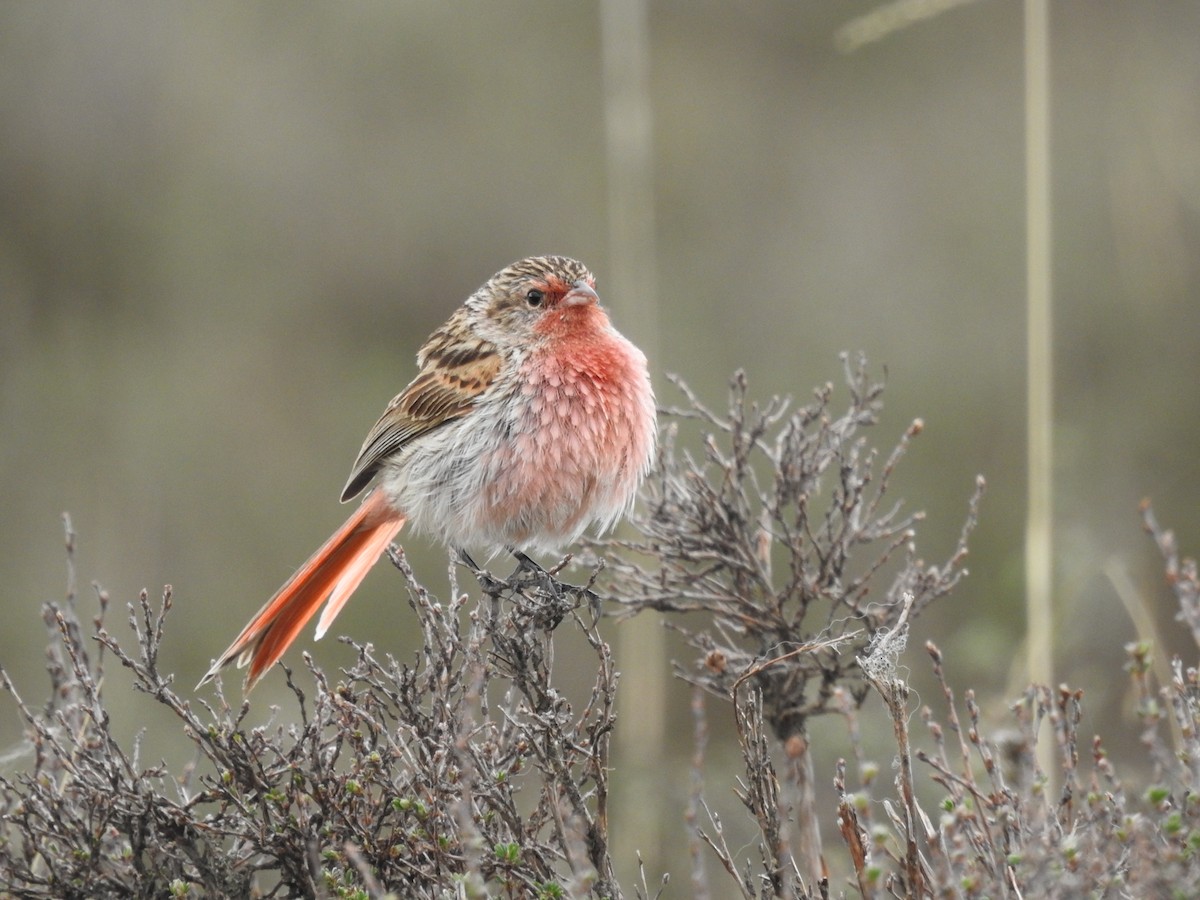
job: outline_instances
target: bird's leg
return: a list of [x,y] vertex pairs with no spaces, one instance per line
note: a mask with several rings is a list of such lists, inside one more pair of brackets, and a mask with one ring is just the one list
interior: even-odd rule
[[520,550],[509,547],[509,551],[518,562],[518,571],[525,570],[536,575],[550,577],[548,572],[537,562]]
[[514,576],[526,571],[552,599],[560,602],[562,598],[561,586],[559,582],[537,562],[522,551],[512,547],[507,547],[509,551],[517,561],[518,565],[514,572]]
[[460,563],[467,567],[476,578],[483,589],[487,592],[498,590],[502,585],[500,581],[477,565],[473,559],[465,549],[460,547],[457,552]]

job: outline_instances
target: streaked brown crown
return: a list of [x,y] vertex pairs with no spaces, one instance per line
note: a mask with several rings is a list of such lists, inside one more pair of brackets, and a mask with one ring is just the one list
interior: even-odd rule
[[570,257],[551,255],[525,258],[502,269],[489,280],[487,285],[496,295],[507,295],[530,283],[540,283],[553,287],[568,288],[576,282],[582,280],[593,286],[596,279],[583,263]]

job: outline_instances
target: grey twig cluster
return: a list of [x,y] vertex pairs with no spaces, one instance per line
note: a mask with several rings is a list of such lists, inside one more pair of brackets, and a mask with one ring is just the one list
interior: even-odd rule
[[[1200,674],[1176,660],[1168,684],[1156,684],[1147,644],[1126,648],[1149,777],[1135,789],[1120,780],[1099,739],[1080,735],[1082,691],[1033,685],[1012,706],[1012,725],[990,730],[971,691],[957,699],[938,648],[926,645],[941,692],[936,707],[916,710],[899,661],[914,618],[958,583],[982,488],[976,487],[957,548],[939,565],[919,560],[914,531],[920,518],[887,498],[896,467],[921,428],[914,422],[890,453],[880,455],[865,437],[878,418],[882,390],[859,360],[846,360],[846,409],[835,412],[832,387],[820,388],[807,405],[751,402],[743,376],[734,377],[728,410],[716,414],[684,387],[630,531],[591,548],[607,561],[582,588],[527,569],[460,591],[452,569],[449,599],[439,602],[416,580],[401,551],[390,551],[424,647],[407,661],[354,642],[355,663],[331,677],[305,657],[305,672],[284,674],[294,698],[265,726],[249,727],[247,703],[230,703],[219,683],[213,694],[178,693],[159,655],[173,600],[169,587],[155,603],[144,593],[130,608],[131,641],[109,633],[107,594],[98,591],[99,613],[87,622],[70,573],[67,603],[48,606],[50,694],[35,704],[0,667],[0,684],[15,700],[28,743],[0,763],[0,895],[29,898],[246,896],[460,898],[652,897],[676,891],[711,898],[1197,896],[1200,886]],[[683,822],[693,852],[690,887],[621,886],[612,852],[609,797],[618,672],[597,624],[602,607],[626,617],[653,608],[695,653],[675,668],[693,687],[692,792]],[[194,761],[180,770],[144,758],[141,740],[123,741],[111,726],[105,691],[115,659],[150,703],[162,704],[194,747]],[[1146,510],[1146,524],[1161,550],[1185,620],[1197,634],[1198,571]],[[707,755],[710,718],[729,717],[741,748],[738,772],[713,773]],[[830,713],[845,725],[835,772],[814,772],[811,720]],[[731,789],[747,812],[735,831],[709,804],[710,791]],[[565,691],[555,652],[590,674],[590,691]],[[892,739],[869,747],[863,717],[887,722]],[[1038,769],[1037,740],[1054,740],[1057,771]]]
[[[679,676],[720,696],[740,697],[740,689],[761,691],[766,719],[781,741],[803,734],[808,718],[840,709],[835,690],[841,687],[860,704],[869,690],[857,658],[875,641],[897,628],[902,615],[913,617],[959,582],[984,483],[979,480],[957,548],[942,565],[927,565],[917,556],[915,527],[922,517],[888,498],[893,472],[923,425],[915,420],[884,459],[862,433],[877,422],[884,386],[870,378],[863,360],[845,357],[848,408],[835,414],[831,383],[817,390],[812,402],[794,409],[789,400],[774,398],[761,407],[749,398],[745,376],[734,375],[728,411],[714,413],[679,381],[688,406],[667,410],[674,421],[700,423],[700,452],[678,449],[678,426],[667,427],[656,467],[643,491],[644,508],[631,518],[637,538],[610,543],[605,549],[613,572],[613,599],[632,613],[648,607],[670,614],[669,623],[699,652],[696,665],[678,667]],[[686,614],[701,613],[695,626]]]
[[[607,775],[616,677],[609,648],[598,636],[591,592],[527,574],[487,581],[477,601],[459,592],[444,606],[418,584],[400,551],[389,553],[407,583],[409,602],[424,637],[424,651],[410,665],[376,655],[371,645],[352,643],[358,660],[333,681],[306,656],[307,679],[286,675],[296,706],[276,712],[278,724],[246,729],[247,702],[231,707],[218,684],[214,702],[180,696],[159,666],[159,647],[173,598],[168,588],[157,606],[143,593],[129,616],[137,647],[129,652],[106,630],[103,611],[87,630],[80,622],[75,601],[45,611],[56,640],[51,655],[52,696],[43,708],[30,708],[1,669],[2,686],[15,696],[33,749],[33,766],[15,777],[0,776],[0,885],[17,897],[165,896],[382,896],[390,890],[405,898],[461,896],[559,897],[619,895],[608,846]],[[113,736],[102,700],[106,651],[133,672],[136,687],[173,711],[198,753],[198,764],[174,774],[161,765],[143,766],[137,741],[128,753]],[[569,628],[578,632],[596,670],[589,699],[574,709],[554,684],[554,634]]]
[[[824,384],[804,406],[776,397],[761,405],[751,400],[743,373],[733,376],[727,410],[713,412],[682,382],[676,381],[687,405],[666,411],[673,421],[663,436],[658,462],[643,492],[644,507],[631,518],[635,537],[607,544],[613,599],[630,614],[649,608],[659,611],[696,651],[694,663],[675,667],[681,679],[731,702],[747,773],[738,794],[761,830],[758,871],[746,866],[724,843],[724,826],[697,795],[691,815],[698,839],[708,846],[745,896],[805,896],[823,884],[822,816],[816,806],[807,722],[816,715],[847,712],[865,701],[871,685],[892,674],[911,619],[958,584],[985,483],[979,478],[957,546],[945,562],[929,566],[917,554],[915,529],[922,517],[889,498],[894,471],[923,427],[917,419],[885,457],[866,438],[881,414],[884,385],[870,376],[863,358],[843,357],[849,399],[844,410],[834,410],[834,385]],[[708,897],[708,878],[697,863],[692,882],[697,893]],[[681,430],[698,424],[699,438],[682,447]]]

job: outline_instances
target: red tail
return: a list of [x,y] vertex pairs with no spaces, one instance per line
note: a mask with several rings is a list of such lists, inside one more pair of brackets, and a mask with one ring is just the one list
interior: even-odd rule
[[306,623],[327,598],[328,603],[319,621],[315,637],[320,639],[352,594],[404,524],[406,517],[392,508],[379,490],[374,490],[363,502],[357,511],[309,559],[256,614],[224,653],[218,658],[197,687],[206,683],[235,658],[239,667],[249,664],[244,690],[248,692],[294,641]]

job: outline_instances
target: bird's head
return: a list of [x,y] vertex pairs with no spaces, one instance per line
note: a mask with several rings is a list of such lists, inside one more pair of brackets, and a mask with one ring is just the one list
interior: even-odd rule
[[524,259],[505,267],[486,282],[473,297],[488,320],[508,335],[523,339],[585,329],[602,327],[607,324],[607,317],[599,305],[594,276],[583,264],[572,258],[560,256],[539,256]]

